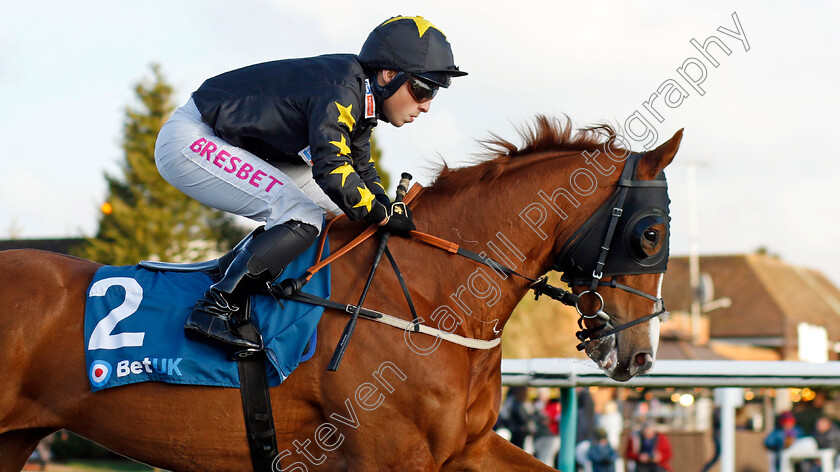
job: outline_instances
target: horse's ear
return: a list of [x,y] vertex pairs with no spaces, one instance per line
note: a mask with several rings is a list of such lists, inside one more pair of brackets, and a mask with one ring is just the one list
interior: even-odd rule
[[653,150],[644,153],[638,165],[637,178],[644,180],[653,180],[665,167],[671,163],[678,150],[683,134],[683,128],[675,133],[673,137]]

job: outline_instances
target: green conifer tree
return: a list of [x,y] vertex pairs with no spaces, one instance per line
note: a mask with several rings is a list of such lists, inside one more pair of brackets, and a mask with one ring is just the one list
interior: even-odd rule
[[134,88],[140,107],[127,107],[124,121],[122,147],[125,159],[120,164],[122,176],[105,173],[108,189],[106,201],[103,205],[97,234],[81,248],[78,255],[85,258],[112,265],[132,265],[143,259],[185,262],[206,259],[230,248],[245,234],[246,230],[237,226],[232,218],[226,214],[208,207],[184,194],[161,177],[155,165],[154,151],[157,134],[175,108],[172,101],[173,89],[166,81],[158,65],[152,65],[152,80],[141,80]]

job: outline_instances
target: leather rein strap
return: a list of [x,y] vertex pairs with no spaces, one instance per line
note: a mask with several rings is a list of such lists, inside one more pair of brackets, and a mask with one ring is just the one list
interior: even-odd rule
[[[576,349],[583,350],[588,343],[614,334],[668,313],[661,299],[612,280],[607,281],[600,279],[617,221],[622,215],[624,197],[628,187],[660,185],[652,182],[621,179],[618,191],[620,195],[618,205],[613,209],[606,236],[593,275],[588,292],[598,295],[597,288],[601,286],[623,290],[656,302],[655,312],[612,328],[607,322],[595,328],[586,328],[582,323],[584,318],[595,317],[604,313],[599,308],[598,315],[586,316],[580,313],[579,302],[581,296],[547,283],[547,275],[536,279],[524,275],[490,258],[483,257],[452,242],[433,235],[414,230],[408,233],[412,239],[443,250],[449,253],[461,256],[505,274],[519,277],[531,282],[530,289],[534,291],[536,300],[542,295],[577,309],[581,316],[578,321],[581,329],[575,334],[580,341]],[[301,279],[283,281],[288,284],[285,290],[272,291],[276,296],[336,309],[351,313],[355,307],[301,292],[301,288],[316,272],[356,247],[378,231],[378,227],[372,226],[367,228],[353,240],[325,259],[321,260],[326,239],[325,235],[320,239],[316,264],[309,268]],[[404,280],[392,255],[387,251],[387,255],[400,283],[414,320],[407,325],[407,321],[373,310],[362,308],[359,314],[368,319],[403,328],[410,328],[414,331],[440,337],[445,340],[477,349],[488,349],[498,344],[499,338],[489,341],[467,338],[419,324],[415,308]],[[423,187],[415,183],[406,195],[403,201],[408,205],[423,191]],[[345,215],[341,215],[330,221],[322,234],[326,235],[332,224]],[[580,281],[571,281],[572,285],[579,285]]]
[[[318,246],[316,263],[299,279],[286,279],[277,287],[271,287],[270,293],[278,299],[283,298],[326,307],[351,313],[356,307],[299,291],[311,278],[314,274],[362,243],[376,233],[379,228],[371,225],[347,244],[326,258],[321,259],[325,245],[326,237],[321,238]],[[432,235],[414,230],[409,233],[411,239],[442,249],[452,254],[464,257],[508,275],[518,276],[531,282],[530,288],[534,290],[536,299],[543,295],[571,306],[576,306],[579,297],[571,292],[549,285],[546,276],[536,279],[521,274],[490,258],[484,258],[473,252],[462,248],[457,244]],[[412,322],[370,309],[361,308],[359,314],[364,318],[391,326],[437,337],[450,342],[476,349],[490,349],[500,344],[500,337],[489,341],[465,337],[420,324],[413,302],[404,279],[390,251],[386,249],[386,254],[398,278],[413,318]],[[409,205],[422,191],[423,187],[415,183],[402,201]],[[326,235],[334,222],[345,216],[340,215],[329,222],[321,235]]]
[[[360,234],[355,238],[325,259],[321,259],[326,240],[326,236],[329,230],[335,222],[343,218],[346,218],[346,214],[341,214],[330,221],[322,232],[322,236],[319,242],[315,264],[307,270],[304,276],[305,281],[308,282],[314,274],[345,254],[375,234],[376,234],[379,228],[373,225],[368,227]],[[412,202],[422,191],[423,187],[415,183],[407,193],[403,200],[406,205]]]

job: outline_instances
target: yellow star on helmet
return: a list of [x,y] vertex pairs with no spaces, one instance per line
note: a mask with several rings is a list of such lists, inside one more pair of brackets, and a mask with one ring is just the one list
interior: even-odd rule
[[356,122],[351,113],[352,111],[352,103],[348,106],[343,106],[337,102],[334,102],[339,112],[338,122],[346,125],[351,133]]
[[348,164],[344,164],[330,172],[330,174],[338,174],[342,176],[342,180],[341,184],[342,188],[345,185],[346,179],[348,175],[354,172],[354,169]]
[[372,204],[375,199],[374,194],[369,191],[366,187],[357,187],[360,195],[360,202],[353,206],[353,208],[361,207],[363,206],[370,212],[372,208]]
[[414,21],[418,29],[419,37],[422,37],[425,33],[430,27],[437,30],[443,34],[443,33],[440,29],[436,27],[429,21],[420,16],[413,17],[400,16],[391,19],[383,23],[382,26],[395,21],[404,20],[410,20]]
[[330,141],[330,143],[336,146],[339,150],[338,155],[349,156],[351,152],[350,148],[347,146],[345,137],[342,133],[340,141]]

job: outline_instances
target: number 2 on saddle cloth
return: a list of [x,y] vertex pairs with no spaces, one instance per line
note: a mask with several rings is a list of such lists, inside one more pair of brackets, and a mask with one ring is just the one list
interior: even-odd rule
[[[212,272],[218,271],[220,260],[193,264],[173,264],[144,261],[134,266],[103,266],[95,273],[90,285],[85,310],[85,354],[91,389],[96,390],[146,381],[158,381],[176,384],[240,387],[236,363],[228,361],[226,352],[215,346],[191,340],[184,336],[183,323],[195,303],[214,281]],[[295,301],[284,301],[282,308],[268,293],[251,297],[250,307],[255,324],[266,338],[267,371],[270,385],[279,385],[299,364],[314,355],[316,327],[325,308]],[[312,277],[307,285],[306,292],[325,298],[330,296],[328,269]],[[295,276],[302,275],[315,259],[316,247],[312,247],[288,266],[285,273]]]

